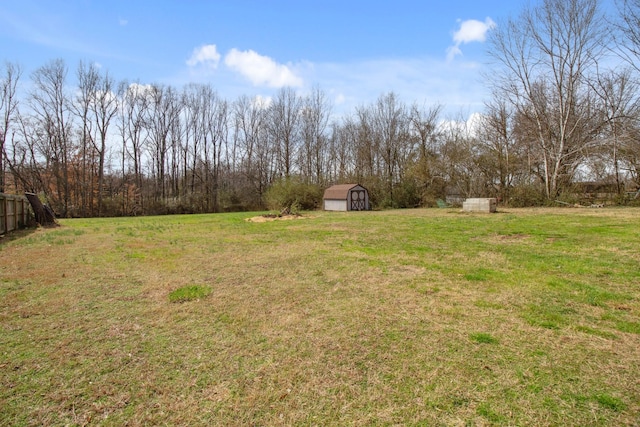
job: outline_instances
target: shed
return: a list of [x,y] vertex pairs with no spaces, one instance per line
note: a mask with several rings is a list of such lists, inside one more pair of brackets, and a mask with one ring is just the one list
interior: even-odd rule
[[463,203],[463,211],[470,212],[477,212],[496,213],[497,198],[467,198]]
[[369,197],[368,192],[365,188],[358,184],[342,184],[329,187],[324,191],[323,202],[324,210],[333,211],[369,210]]

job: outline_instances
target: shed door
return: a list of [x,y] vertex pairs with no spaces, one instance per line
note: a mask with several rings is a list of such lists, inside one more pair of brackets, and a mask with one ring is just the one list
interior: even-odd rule
[[366,210],[366,199],[365,190],[351,190],[351,210]]

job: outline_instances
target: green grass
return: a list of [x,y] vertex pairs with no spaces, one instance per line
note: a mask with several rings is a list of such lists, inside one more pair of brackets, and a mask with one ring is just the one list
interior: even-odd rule
[[203,299],[211,293],[211,289],[207,286],[193,285],[181,287],[169,293],[169,302],[184,302]]
[[21,231],[0,242],[0,425],[333,425],[473,425],[600,426],[637,424],[640,411],[640,227],[640,209],[561,209],[506,210],[492,215],[469,214],[450,209],[339,213],[307,212],[302,219],[261,222],[249,221],[256,213],[131,218],[61,220],[60,228]]
[[472,333],[471,335],[470,333],[470,338],[474,341],[478,343],[487,344],[495,344],[499,342],[498,339],[487,333]]

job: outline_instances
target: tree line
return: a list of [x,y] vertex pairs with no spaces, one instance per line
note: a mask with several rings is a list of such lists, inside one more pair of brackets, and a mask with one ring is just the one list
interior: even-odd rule
[[[189,84],[184,87],[113,80],[108,72],[82,61],[72,72],[62,59],[53,60],[31,73],[29,94],[17,96],[22,70],[18,65],[6,62],[0,82],[0,192],[37,192],[60,216],[92,216],[251,210],[289,206],[311,209],[320,205],[323,189],[334,183],[357,182],[368,188],[373,207],[408,207],[433,205],[439,200],[495,196],[503,203],[515,206],[536,205],[580,197],[589,181],[594,192],[606,192],[620,202],[640,185],[640,104],[638,94],[640,39],[640,0],[617,0],[617,17],[605,17],[597,0],[544,0],[502,23],[489,34],[488,50],[492,63],[485,82],[492,90],[484,110],[475,121],[445,120],[442,105],[406,104],[393,91],[338,118],[326,93],[318,86],[303,96],[291,88],[281,88],[271,100],[245,96],[232,100],[223,99],[210,84]],[[72,88],[67,81],[74,72],[76,83]]]

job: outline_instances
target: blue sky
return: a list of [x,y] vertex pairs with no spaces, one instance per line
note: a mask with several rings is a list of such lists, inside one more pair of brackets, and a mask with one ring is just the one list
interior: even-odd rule
[[211,83],[221,95],[232,101],[241,95],[269,97],[282,86],[293,86],[303,94],[316,85],[327,93],[337,111],[352,111],[356,106],[370,103],[386,92],[395,91],[406,103],[443,104],[446,113],[466,115],[481,110],[487,91],[481,79],[481,71],[487,67],[485,35],[503,20],[519,12],[524,3],[511,0],[458,0],[438,2],[401,0],[381,1],[200,0],[165,1],[105,0],[0,0],[0,60],[21,64],[24,71],[23,80],[28,80],[30,72],[54,59],[63,58],[68,66],[70,83],[80,60],[97,64],[116,79],[142,83],[160,83],[181,87],[190,82]]

